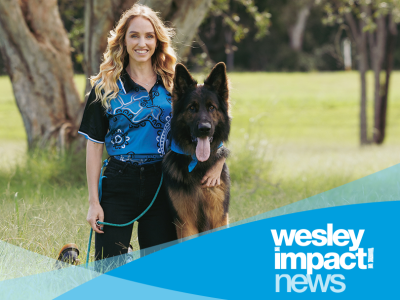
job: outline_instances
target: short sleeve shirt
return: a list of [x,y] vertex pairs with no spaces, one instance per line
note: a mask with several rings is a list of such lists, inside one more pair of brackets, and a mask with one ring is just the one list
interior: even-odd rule
[[170,145],[170,139],[169,135],[170,127],[170,121],[172,116],[171,105],[171,94],[165,89],[161,77],[157,75],[157,80],[155,84],[149,92],[144,88],[133,81],[124,69],[120,77],[117,82],[119,89],[118,96],[110,101],[110,107],[106,110],[98,99],[96,102],[96,96],[93,88],[88,98],[79,132],[91,141],[98,143],[105,143],[108,154],[122,160],[127,160],[142,163],[147,163],[161,160],[167,151]]

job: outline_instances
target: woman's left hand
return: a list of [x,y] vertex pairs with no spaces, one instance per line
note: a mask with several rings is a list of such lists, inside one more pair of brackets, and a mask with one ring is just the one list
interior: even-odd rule
[[206,172],[205,176],[201,179],[202,188],[207,188],[216,186],[220,185],[220,176],[226,159],[222,158]]

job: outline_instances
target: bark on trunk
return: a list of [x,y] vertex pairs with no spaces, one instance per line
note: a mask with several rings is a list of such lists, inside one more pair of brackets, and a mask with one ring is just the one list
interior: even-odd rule
[[369,32],[368,37],[369,44],[370,50],[370,57],[372,64],[372,68],[374,72],[374,119],[373,142],[378,144],[378,141],[382,140],[382,129],[380,125],[382,117],[385,117],[381,114],[383,113],[382,109],[384,109],[381,102],[381,86],[380,75],[384,58],[386,42],[386,26],[385,17],[381,15],[376,19],[377,29],[373,32]]
[[[193,0],[189,1],[185,0],[173,0],[171,4],[171,8],[166,20],[172,23],[173,27],[176,28],[176,36],[174,40],[174,43],[177,50],[178,57],[180,60],[184,60],[190,52],[190,48],[197,30],[209,9],[211,5],[212,0]],[[159,9],[155,4],[152,8],[158,11]]]
[[73,71],[70,56],[70,44],[59,15],[57,1],[53,0],[44,1],[34,0],[15,1],[11,0],[0,0],[0,50],[13,86],[15,98],[23,120],[28,139],[29,149],[37,145],[42,146],[56,143],[60,144],[74,138],[81,119],[82,105],[73,78]]
[[128,0],[124,1],[120,0],[86,0],[85,5],[85,25],[84,48],[84,58],[85,72],[87,80],[85,92],[88,93],[91,87],[88,78],[93,75],[99,73],[99,68],[102,58],[102,54],[105,52],[107,44],[107,38],[111,29],[112,29],[122,12],[132,6],[137,1],[133,0]]
[[[133,0],[87,0],[85,10],[85,50],[84,54],[85,58],[85,72],[87,78],[99,72],[100,63],[107,44],[107,37],[110,31],[118,20],[123,11],[129,8],[137,1]],[[178,58],[183,59],[189,52],[192,41],[202,20],[203,20],[211,4],[211,0],[196,0],[192,1],[178,0],[144,0],[139,2],[144,4],[159,12],[162,19],[168,21],[176,30],[176,36],[174,40],[175,47],[177,51]],[[89,82],[87,82],[86,91],[90,90]]]
[[367,118],[367,112],[366,83],[366,72],[368,68],[367,57],[367,55],[366,50],[364,53],[360,53],[359,56],[359,68],[361,85],[360,112],[359,119],[360,117],[360,143],[361,145],[365,145],[369,143],[367,125],[368,125]]
[[381,86],[380,97],[380,101],[378,121],[375,125],[378,130],[380,135],[375,138],[374,142],[378,144],[382,144],[384,140],[385,136],[386,119],[388,102],[388,95],[390,76],[393,66],[394,53],[395,49],[395,45],[397,34],[397,26],[393,20],[393,16],[389,14],[388,19],[388,29],[386,50],[385,59],[385,80]]
[[[376,17],[376,30],[373,32],[368,32],[368,39],[372,68],[374,72],[374,126],[372,143],[380,144],[384,141],[385,134],[388,94],[390,74],[392,70],[395,38],[397,35],[397,30],[396,25],[393,21],[391,14],[387,16],[381,15]],[[365,24],[361,19],[359,22],[359,28],[357,28],[356,23],[352,15],[349,12],[346,16],[346,20],[350,27],[356,43],[359,61],[359,67],[361,78],[361,98],[360,121],[360,138],[361,144],[365,144],[369,142],[367,137],[366,94],[366,86],[365,73],[368,68],[367,61],[367,53],[366,32],[363,31]],[[374,14],[370,5],[362,5],[361,8],[362,13],[370,17]],[[385,81],[381,84],[380,75],[385,60],[386,58],[386,76]]]
[[[358,67],[360,75],[361,86],[360,108],[360,112],[359,116],[360,120],[360,144],[364,145],[369,143],[368,137],[367,124],[367,115],[366,80],[366,72],[368,69],[367,42],[367,34],[363,30],[365,23],[360,19],[358,25],[351,13],[347,13],[345,16],[347,22],[349,26],[356,44],[357,50]],[[365,10],[367,8],[365,6],[361,9]]]

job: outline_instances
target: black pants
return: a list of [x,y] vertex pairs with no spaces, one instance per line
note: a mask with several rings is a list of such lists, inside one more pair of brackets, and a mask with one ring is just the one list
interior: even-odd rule
[[[155,194],[160,182],[162,170],[161,169],[161,162],[137,166],[111,158],[104,174],[107,178],[103,178],[101,205],[104,211],[104,221],[110,223],[119,224],[128,223],[141,214],[150,204]],[[166,194],[166,189],[162,186],[158,195],[152,206],[138,221],[138,239],[140,248],[142,249],[154,246],[177,239],[175,227]],[[131,237],[133,225],[122,227],[116,227],[104,225],[104,234],[95,233],[95,258],[97,260],[127,253],[128,248]]]

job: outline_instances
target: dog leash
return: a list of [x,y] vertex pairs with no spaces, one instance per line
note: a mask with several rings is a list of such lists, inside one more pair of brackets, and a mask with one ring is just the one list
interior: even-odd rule
[[[148,211],[155,201],[155,200],[158,195],[162,185],[163,179],[163,172],[161,175],[160,183],[154,196],[151,202],[147,208],[137,217],[131,221],[127,223],[123,224],[116,224],[105,222],[101,222],[97,220],[96,223],[98,225],[105,225],[117,227],[124,227],[132,224],[140,218]],[[107,177],[103,175],[103,170],[108,164],[108,159],[105,159],[103,163],[100,173],[98,193],[99,197],[99,202],[101,202],[102,194],[102,180]],[[93,228],[91,228],[89,238],[87,253],[86,262],[86,268],[88,267],[90,250],[91,246],[91,242],[93,233]]]

